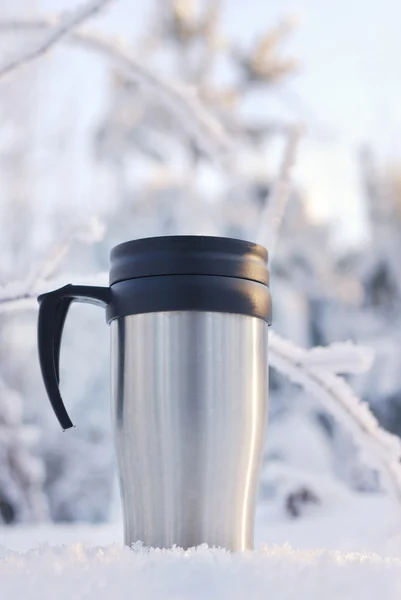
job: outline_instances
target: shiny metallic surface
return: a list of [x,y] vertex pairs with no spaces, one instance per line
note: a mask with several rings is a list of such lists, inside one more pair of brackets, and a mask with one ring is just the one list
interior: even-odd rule
[[140,314],[114,320],[111,324],[112,348],[112,415],[124,518],[125,544],[130,545],[139,540],[150,546],[168,548],[175,544],[186,548],[205,543],[235,551],[253,548],[254,513],[267,414],[268,384],[267,340],[269,327],[263,319],[233,314],[189,311]]

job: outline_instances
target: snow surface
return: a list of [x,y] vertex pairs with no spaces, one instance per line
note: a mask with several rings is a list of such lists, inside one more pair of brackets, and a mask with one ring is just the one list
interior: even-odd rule
[[256,528],[257,551],[240,554],[230,554],[220,549],[210,549],[204,546],[184,552],[179,549],[165,551],[144,549],[139,543],[131,550],[122,547],[122,529],[120,524],[106,525],[21,526],[0,528],[0,600],[124,600],[130,598],[192,600],[199,598],[217,599],[322,600],[372,599],[398,600],[401,592],[401,559],[400,508],[382,494],[355,494],[326,485],[323,489],[322,503],[295,521],[279,511],[277,502],[266,502],[258,508]]
[[176,549],[163,551],[143,549],[140,545],[130,550],[118,544],[90,548],[77,543],[58,547],[43,546],[23,554],[9,550],[0,563],[0,575],[2,598],[9,600],[85,600],[95,598],[99,600],[121,600],[137,598],[155,599],[222,598],[271,598],[275,600],[308,599],[343,600],[359,598],[376,600],[379,596],[388,600],[399,598],[401,587],[401,558],[383,558],[377,555],[311,550],[293,550],[289,545],[274,547],[262,546],[259,551],[233,555],[219,549],[210,549],[204,546],[187,551]]

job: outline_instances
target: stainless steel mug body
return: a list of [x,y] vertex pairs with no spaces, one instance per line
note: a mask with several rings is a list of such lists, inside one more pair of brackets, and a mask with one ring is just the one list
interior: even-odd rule
[[242,315],[195,311],[191,312],[164,312],[133,315],[111,322],[112,388],[112,411],[124,520],[125,542],[128,546],[140,539],[148,546],[170,547],[174,544],[186,548],[205,542],[233,550],[253,548],[254,510],[263,445],[268,400],[267,323],[259,318]]
[[41,372],[50,401],[63,430],[73,426],[59,392],[59,357],[63,326],[72,301],[88,302],[105,308],[107,322],[111,324],[112,417],[123,508],[125,541],[129,545],[140,540],[147,545],[168,548],[175,544],[185,548],[205,543],[234,550],[252,549],[255,502],[262,451],[268,399],[267,337],[271,314],[271,300],[268,285],[267,252],[263,247],[241,240],[200,236],[171,236],[130,241],[116,246],[111,253],[110,287],[68,286],[39,296],[38,345]]

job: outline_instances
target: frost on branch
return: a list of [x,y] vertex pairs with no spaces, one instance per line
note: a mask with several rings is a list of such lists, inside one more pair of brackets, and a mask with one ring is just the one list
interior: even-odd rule
[[[60,279],[52,277],[67,255],[75,241],[79,241],[85,244],[90,245],[103,239],[105,232],[105,225],[98,217],[92,216],[87,223],[72,229],[62,240],[57,241],[55,245],[46,252],[41,260],[34,262],[26,279],[21,281],[13,281],[0,288],[0,313],[35,308],[37,304],[36,299],[39,294],[65,285],[67,279],[73,281],[75,276],[63,275]],[[101,285],[108,282],[108,274],[100,273],[89,277],[80,277],[80,283],[88,285]]]
[[[368,406],[359,400],[345,380],[335,374],[339,365],[343,365],[345,361],[339,360],[340,354],[338,345],[334,346],[333,359],[333,369],[330,365],[330,348],[325,349],[325,353],[320,349],[315,350],[319,358],[325,355],[324,365],[314,363],[312,350],[312,360],[309,364],[305,357],[309,352],[305,350],[301,350],[272,332],[270,340],[270,364],[294,383],[300,385],[311,394],[350,432],[362,455],[369,459],[378,471],[383,479],[385,484],[401,502],[401,443],[400,439],[381,428]],[[348,344],[343,348],[349,351]]]
[[[114,40],[85,31],[73,31],[74,26],[68,30],[66,41],[96,52],[108,60],[131,81],[137,83],[151,97],[157,97],[159,102],[163,104],[169,112],[175,116],[182,130],[188,133],[189,138],[194,140],[205,153],[218,163],[233,150],[233,142],[227,134],[220,122],[204,105],[195,91],[186,85],[172,82],[150,70],[140,58],[135,57]],[[53,31],[55,21],[44,18],[27,20],[14,18],[12,19],[0,19],[0,31],[24,32],[31,31]],[[16,59],[13,63],[12,69],[18,67],[19,63]],[[6,64],[3,68],[10,70]],[[53,43],[57,42],[61,38],[57,38]],[[3,71],[0,66],[0,76]],[[56,22],[63,22],[59,18]]]
[[73,30],[89,18],[100,12],[105,5],[110,3],[113,0],[92,0],[86,4],[81,6],[77,9],[62,16],[55,25],[51,27],[47,34],[39,43],[24,51],[18,54],[13,58],[0,64],[0,77],[9,73],[40,57],[44,54],[53,46],[69,34]]
[[301,133],[301,126],[291,128],[288,134],[278,175],[273,185],[272,192],[267,203],[260,216],[256,233],[255,240],[262,245],[268,248],[270,260],[273,255],[276,245],[282,220],[284,216],[287,204],[292,190],[291,173],[295,160],[297,148]]
[[[31,310],[37,308],[37,296],[42,293],[59,288],[76,279],[76,274],[64,274],[49,280],[41,280],[37,282],[34,289],[28,292],[26,289],[26,282],[22,281],[13,282],[0,289],[0,313],[12,312],[22,310]],[[101,272],[94,275],[85,276],[79,275],[79,283],[82,285],[107,285],[109,277],[108,272]]]
[[[301,366],[305,366],[309,368],[325,369],[332,373],[341,374],[357,374],[365,372],[371,367],[374,357],[374,353],[372,348],[354,344],[350,341],[334,343],[326,347],[317,346],[308,350],[297,346],[290,341],[279,338],[281,348],[287,355],[291,355],[293,359]],[[277,335],[273,333],[273,348],[277,341]]]

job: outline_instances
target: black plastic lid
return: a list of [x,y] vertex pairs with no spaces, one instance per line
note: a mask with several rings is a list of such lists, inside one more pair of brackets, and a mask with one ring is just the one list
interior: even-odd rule
[[202,236],[164,236],[134,240],[123,243],[113,248],[111,254],[110,285],[125,280],[145,277],[167,275],[213,275],[239,278],[253,281],[268,285],[269,277],[267,266],[267,252],[264,247],[247,241],[230,238]]

